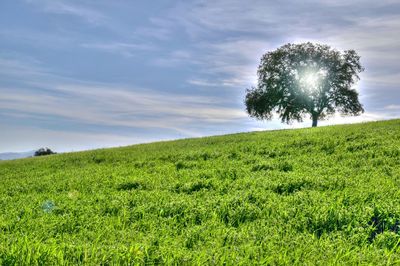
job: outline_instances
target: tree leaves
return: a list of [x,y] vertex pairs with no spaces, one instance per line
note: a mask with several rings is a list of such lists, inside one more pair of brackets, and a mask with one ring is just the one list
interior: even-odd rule
[[[314,119],[322,119],[338,111],[346,115],[360,115],[364,110],[358,99],[358,92],[351,87],[359,80],[359,73],[364,70],[360,63],[360,58],[354,50],[347,50],[342,53],[326,45],[307,43],[298,44],[287,44],[274,51],[268,52],[262,56],[258,71],[258,82],[257,86],[247,90],[245,101],[246,109],[249,115],[258,119],[271,119],[274,112],[278,113],[282,121],[288,123],[294,120],[301,121],[307,113]],[[312,85],[304,82],[306,75],[316,75],[308,79],[314,81]]]

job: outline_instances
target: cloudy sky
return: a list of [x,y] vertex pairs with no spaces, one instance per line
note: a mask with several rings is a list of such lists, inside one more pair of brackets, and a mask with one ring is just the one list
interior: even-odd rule
[[57,151],[67,151],[124,145],[159,140],[193,137],[257,130],[310,126],[310,120],[300,124],[285,125],[276,120],[261,123],[246,116],[243,103],[245,89],[255,84],[257,67],[262,54],[289,42],[294,43],[310,41],[328,44],[340,50],[355,49],[359,54],[365,69],[357,86],[366,111],[364,115],[354,118],[335,117],[319,124],[327,124],[396,118],[400,116],[400,0],[365,1],[357,0],[298,1],[234,0],[157,0],[114,1],[32,0],[1,0],[0,8],[0,152],[30,150],[48,146]]

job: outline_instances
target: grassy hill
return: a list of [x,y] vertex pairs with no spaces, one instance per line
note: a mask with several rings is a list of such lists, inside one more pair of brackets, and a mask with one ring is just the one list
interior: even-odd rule
[[400,264],[400,119],[382,122],[303,129],[248,133],[138,145],[127,147],[65,154],[0,162],[0,265],[66,264],[150,264],[155,263],[178,264],[291,264],[323,265],[334,264]]

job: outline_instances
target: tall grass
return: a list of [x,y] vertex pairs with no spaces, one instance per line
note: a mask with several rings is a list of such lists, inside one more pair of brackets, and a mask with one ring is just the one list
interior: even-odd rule
[[208,264],[247,265],[251,264],[324,265],[362,264],[383,265],[400,264],[400,120],[307,129],[249,133],[157,143],[0,162],[0,265],[75,265]]

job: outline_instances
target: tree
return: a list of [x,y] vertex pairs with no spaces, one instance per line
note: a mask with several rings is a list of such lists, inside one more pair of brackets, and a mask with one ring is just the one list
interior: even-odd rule
[[40,156],[47,155],[56,154],[56,152],[53,152],[51,149],[47,148],[40,148],[39,150],[35,151],[34,156]]
[[354,50],[347,50],[342,53],[326,45],[307,42],[299,44],[286,44],[274,51],[268,52],[262,56],[258,71],[258,85],[247,90],[245,101],[246,109],[249,115],[258,119],[271,119],[274,112],[278,113],[282,122],[289,123],[294,120],[301,122],[306,115],[310,115],[313,127],[317,126],[318,120],[323,119],[337,111],[345,115],[359,115],[365,111],[358,99],[358,92],[352,87],[359,79],[359,74],[364,70],[360,63],[360,58]]

